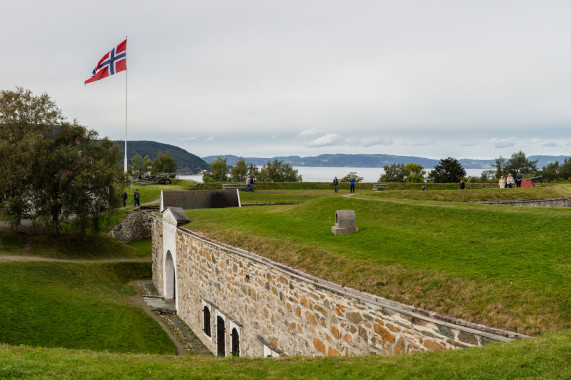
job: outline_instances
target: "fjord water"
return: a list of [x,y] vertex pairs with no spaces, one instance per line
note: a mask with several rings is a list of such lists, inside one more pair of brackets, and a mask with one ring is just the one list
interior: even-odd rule
[[[340,179],[349,173],[354,171],[358,175],[364,178],[364,182],[375,183],[373,182],[378,182],[380,176],[384,173],[383,168],[368,168],[358,167],[354,168],[350,167],[294,167],[302,176],[303,182],[331,182],[336,175]],[[194,181],[202,182],[202,174],[196,175],[184,175],[178,176],[178,178],[196,180]],[[482,171],[487,169],[466,169],[467,175],[470,176],[481,176]],[[428,172],[433,169],[430,168],[425,170]]]

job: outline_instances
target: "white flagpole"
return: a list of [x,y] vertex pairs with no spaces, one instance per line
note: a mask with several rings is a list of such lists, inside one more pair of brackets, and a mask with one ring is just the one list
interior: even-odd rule
[[[125,173],[127,173],[128,169],[127,152],[127,104],[127,74],[128,70],[126,68],[125,72],[126,80],[126,91],[125,96],[126,94],[125,113],[125,144],[124,169]],[[126,39],[127,41],[127,37],[126,35]]]

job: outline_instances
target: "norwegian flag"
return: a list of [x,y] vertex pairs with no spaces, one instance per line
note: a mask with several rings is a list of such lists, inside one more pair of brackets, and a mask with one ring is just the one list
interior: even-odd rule
[[103,79],[118,72],[126,70],[126,52],[127,40],[124,40],[109,52],[104,55],[98,63],[92,73],[92,77],[84,82],[86,84]]

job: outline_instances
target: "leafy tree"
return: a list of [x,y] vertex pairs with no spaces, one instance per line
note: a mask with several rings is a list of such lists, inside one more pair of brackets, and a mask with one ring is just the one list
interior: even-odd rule
[[144,172],[143,162],[143,158],[140,154],[136,154],[130,159],[131,163],[130,172],[133,175],[138,176],[142,173]]
[[531,161],[527,159],[525,154],[523,151],[519,151],[518,153],[513,153],[511,157],[507,162],[505,168],[505,173],[511,173],[515,178],[515,174],[519,170],[521,170],[522,174],[533,175],[538,175],[537,161]]
[[379,182],[405,182],[405,165],[398,163],[394,163],[390,165],[386,165],[382,168],[384,169],[384,174],[379,177]]
[[17,86],[15,91],[0,91],[0,201],[4,214],[8,216],[12,229],[20,230],[22,216],[31,210],[31,180],[36,173],[32,170],[33,163],[39,159],[39,146],[52,127],[61,123],[64,119],[60,110],[47,94],[36,96],[30,91]]
[[143,167],[142,165],[143,170],[141,171],[146,172],[151,172],[153,167],[153,162],[149,157],[148,155],[145,155],[143,159]]
[[406,182],[421,183],[425,182],[424,178],[426,174],[426,172],[421,164],[409,163],[404,166],[404,171],[406,178]]
[[99,140],[96,132],[74,123],[63,123],[42,141],[41,152],[42,158],[33,163],[33,191],[34,195],[35,217],[55,235],[59,234],[61,224],[73,219],[83,234],[89,226],[95,231],[99,230],[100,218],[107,213],[120,205],[120,190],[125,183],[123,169],[119,162],[121,155],[120,147],[115,143],[107,139]]
[[355,182],[358,183],[363,182],[364,178],[359,176],[358,176],[356,172],[350,172],[339,180],[339,182],[347,183],[350,182],[351,178],[355,178]]
[[480,180],[483,182],[486,182],[495,181],[497,173],[496,170],[484,170],[482,172]]
[[235,165],[235,166],[230,169],[230,174],[232,181],[239,182],[245,181],[246,177],[248,174],[248,167],[243,157],[240,157],[237,161]]
[[549,164],[543,167],[541,171],[541,175],[542,175],[544,180],[551,181],[559,178],[560,174],[560,169],[559,162],[557,161],[555,162],[549,163]]
[[247,164],[247,175],[250,176],[250,175],[256,178],[258,177],[260,172],[258,168],[255,164],[249,163],[251,164]]
[[[505,172],[506,160],[500,155],[499,157],[495,159],[495,163],[491,166],[495,168],[495,179],[499,179],[502,175],[506,175],[507,173]],[[494,178],[490,178],[491,181]]]
[[151,174],[163,173],[175,173],[177,170],[177,165],[173,158],[167,150],[164,154],[159,150],[157,157],[153,162],[152,167]]
[[565,158],[563,163],[560,167],[559,172],[559,178],[567,179],[571,179],[571,158]]
[[453,183],[458,182],[467,175],[465,170],[457,159],[451,157],[447,157],[449,158],[441,159],[435,167],[429,174],[429,179],[437,183]]
[[217,159],[210,164],[211,172],[203,171],[203,182],[223,182],[228,180],[227,172],[228,174],[227,158],[217,157]]
[[274,159],[274,162],[269,161],[264,165],[260,171],[258,178],[262,181],[271,182],[302,182],[302,176],[298,174],[298,170],[294,169],[291,165],[280,160]]

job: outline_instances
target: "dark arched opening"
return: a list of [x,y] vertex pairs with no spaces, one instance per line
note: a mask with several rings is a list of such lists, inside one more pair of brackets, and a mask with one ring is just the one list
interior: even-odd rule
[[219,316],[217,318],[217,356],[222,357],[226,356],[225,355],[225,323],[223,318]]
[[232,356],[240,356],[240,339],[239,334],[236,328],[233,328],[232,331],[231,335],[232,343]]
[[203,311],[203,330],[206,335],[210,337],[211,335],[211,325],[210,316],[211,316],[210,312],[209,307],[205,305]]

